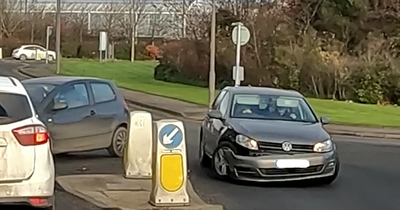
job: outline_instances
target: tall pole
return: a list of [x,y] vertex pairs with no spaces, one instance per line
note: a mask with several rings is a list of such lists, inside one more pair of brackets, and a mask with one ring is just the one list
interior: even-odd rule
[[182,5],[182,38],[186,38],[186,4],[185,0],[183,0]]
[[215,59],[216,53],[215,53],[216,25],[216,13],[215,0],[212,0],[212,13],[210,42],[210,61],[209,80],[209,107],[211,108],[213,102],[215,97]]
[[61,52],[60,54],[61,42],[61,0],[57,0],[56,11],[56,74],[59,74],[60,72]]
[[134,62],[135,60],[135,44],[136,26],[136,21],[135,4],[135,0],[132,0],[131,3],[131,27],[132,31],[131,38],[131,62]]

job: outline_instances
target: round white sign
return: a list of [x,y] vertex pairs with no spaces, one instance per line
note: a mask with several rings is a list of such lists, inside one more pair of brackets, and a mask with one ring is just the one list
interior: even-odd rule
[[232,32],[232,33],[231,37],[234,44],[236,45],[237,43],[237,39],[239,32],[240,34],[240,45],[242,46],[246,44],[247,44],[250,39],[250,32],[248,28],[242,25],[240,27],[240,32],[238,31],[239,27],[237,26],[235,26]]

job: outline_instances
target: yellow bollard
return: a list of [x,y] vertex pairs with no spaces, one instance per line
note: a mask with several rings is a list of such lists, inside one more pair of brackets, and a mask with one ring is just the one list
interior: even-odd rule
[[184,127],[182,122],[177,120],[160,120],[155,123],[157,134],[157,138],[154,143],[153,152],[152,173],[153,171],[152,180],[152,189],[149,203],[155,206],[182,206],[189,205],[189,197],[186,190],[187,182],[187,162],[186,147]]

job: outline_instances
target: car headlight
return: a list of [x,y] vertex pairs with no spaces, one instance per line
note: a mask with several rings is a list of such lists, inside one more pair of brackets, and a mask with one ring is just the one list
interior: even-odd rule
[[255,140],[245,136],[241,135],[237,135],[236,138],[236,142],[240,145],[249,149],[254,150],[258,150],[258,142]]
[[319,142],[314,145],[313,150],[315,152],[328,152],[333,150],[333,143],[331,139],[329,139],[322,142]]

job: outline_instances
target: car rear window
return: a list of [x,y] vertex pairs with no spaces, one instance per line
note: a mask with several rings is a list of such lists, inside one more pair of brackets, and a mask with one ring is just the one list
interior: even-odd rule
[[23,95],[10,93],[0,93],[0,125],[8,124],[16,122],[32,117],[32,111],[27,97]]
[[99,83],[93,82],[90,84],[93,91],[93,92],[95,103],[100,103],[114,100],[115,98],[116,100],[116,95],[115,93],[109,84],[105,83]]

